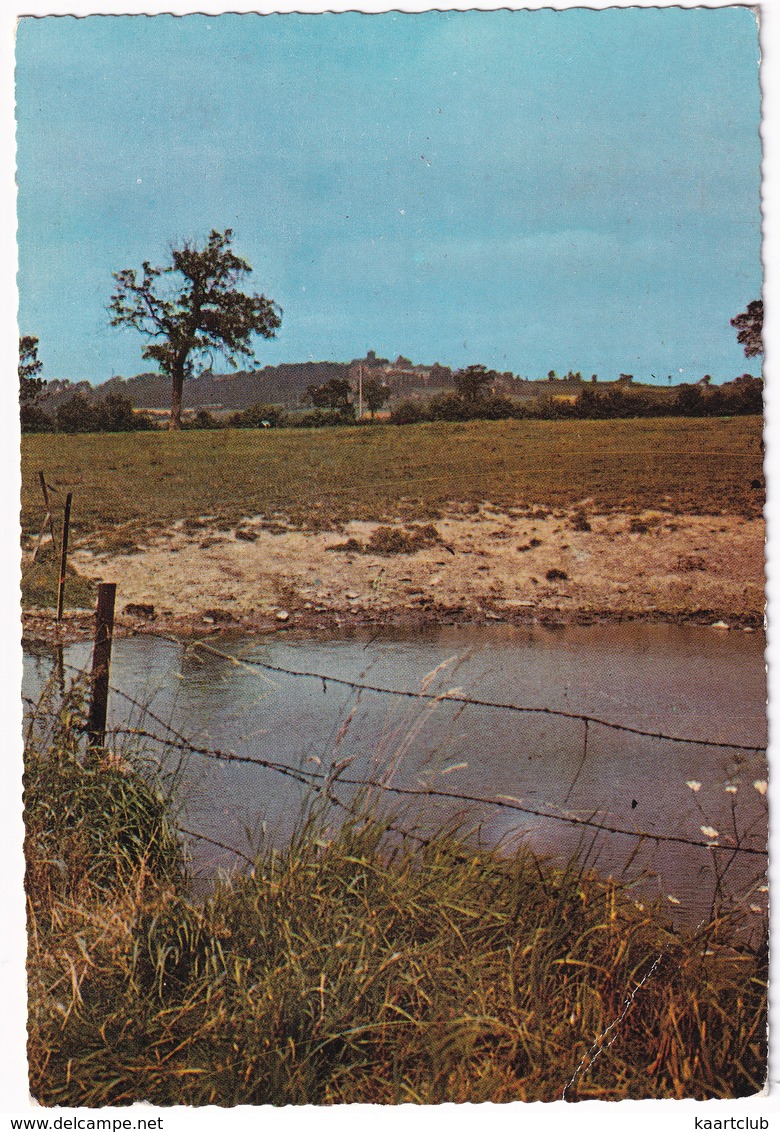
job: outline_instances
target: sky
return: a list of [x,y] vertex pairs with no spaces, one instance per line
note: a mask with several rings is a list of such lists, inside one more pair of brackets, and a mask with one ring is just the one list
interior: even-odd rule
[[761,294],[760,115],[758,30],[752,11],[739,7],[359,14],[53,17],[21,20],[17,32],[17,147],[20,333],[38,335],[45,376],[97,382],[154,368],[140,356],[145,341],[135,330],[110,328],[107,310],[115,270],[165,261],[183,239],[204,241],[211,229],[233,228],[236,251],[255,268],[246,286],[279,302],[284,316],[276,340],[257,342],[258,364],[360,357],[367,351],[456,367],[476,363],[534,378],[571,369],[610,380],[625,371],[642,380],[726,380],[759,366],[745,358],[729,320]]

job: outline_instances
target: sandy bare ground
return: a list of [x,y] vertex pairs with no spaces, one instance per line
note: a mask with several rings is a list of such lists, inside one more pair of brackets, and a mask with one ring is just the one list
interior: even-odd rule
[[[582,504],[575,510],[550,512],[539,507],[506,514],[485,506],[470,514],[456,507],[434,524],[440,540],[414,553],[386,554],[366,551],[366,545],[379,524],[352,522],[340,532],[310,532],[290,528],[281,517],[275,522],[249,517],[231,532],[180,522],[167,532],[151,532],[148,541],[133,553],[109,553],[81,547],[71,557],[76,570],[91,579],[118,583],[118,610],[127,626],[153,623],[186,629],[231,623],[329,628],[352,624],[425,623],[440,621],[580,622],[627,619],[722,621],[733,627],[762,625],[764,601],[764,522],[733,516],[682,516],[660,511],[596,516]],[[363,550],[332,549],[351,539]]]

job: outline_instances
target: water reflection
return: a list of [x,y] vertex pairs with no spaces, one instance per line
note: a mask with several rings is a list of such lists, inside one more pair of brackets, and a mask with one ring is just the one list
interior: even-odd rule
[[[642,894],[658,894],[694,920],[707,914],[713,896],[714,851],[659,838],[706,841],[702,826],[753,848],[766,847],[766,801],[751,784],[766,777],[763,752],[668,742],[544,714],[522,714],[474,704],[401,698],[272,671],[283,668],[400,690],[444,694],[587,714],[615,723],[707,741],[762,746],[767,736],[762,636],[677,627],[620,626],[548,631],[542,629],[446,630],[426,634],[311,640],[285,635],[219,641],[218,651],[144,636],[115,642],[111,682],[202,747],[297,768],[318,783],[334,764],[345,763],[332,795],[345,807],[353,803],[361,781],[382,782],[398,792],[380,796],[398,812],[398,822],[423,837],[446,825],[468,829],[484,844],[510,846],[523,839],[541,854],[559,857],[586,852],[588,863],[605,873],[643,875]],[[246,762],[224,762],[194,754],[186,760],[179,788],[186,827],[251,856],[261,840],[278,845],[290,837],[312,791],[271,769]],[[58,665],[88,667],[90,645],[69,645],[61,663],[49,649],[27,650],[24,692],[32,697]],[[727,869],[730,890],[759,908],[764,858],[739,854]],[[235,855],[208,842],[193,840],[193,866],[204,876],[235,863]],[[140,708],[114,694],[108,727],[151,727]],[[627,832],[605,834],[561,820],[573,817]],[[508,808],[441,795],[517,800]]]

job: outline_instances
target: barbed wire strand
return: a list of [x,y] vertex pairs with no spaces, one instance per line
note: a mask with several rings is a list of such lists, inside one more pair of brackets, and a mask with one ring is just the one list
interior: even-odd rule
[[[487,805],[612,834],[665,843],[683,844],[702,849],[725,851],[767,857],[767,850],[746,846],[725,845],[700,841],[680,835],[665,834],[610,825],[569,813],[561,813],[530,806],[520,800],[507,795],[493,797],[440,790],[433,787],[406,787],[390,785],[374,778],[363,779],[342,775],[334,777],[323,772],[302,770],[284,763],[249,755],[239,755],[234,752],[201,747],[184,740],[171,745],[183,747],[190,753],[220,761],[253,765],[291,777],[302,784],[317,787],[331,783],[377,789],[402,796],[438,798]],[[119,728],[112,733],[131,735],[163,742],[160,737],[137,728]]]
[[[665,732],[646,730],[582,713],[578,713],[542,706],[521,705],[464,696],[461,692],[448,691],[440,693],[392,688],[311,671],[292,669],[251,658],[235,656],[217,649],[201,639],[186,647],[193,648],[199,647],[237,666],[259,668],[296,678],[305,678],[348,688],[354,691],[365,691],[397,697],[433,702],[449,702],[523,714],[539,714],[599,726],[608,729],[660,741],[762,754],[767,750],[765,745],[739,743],[673,735]],[[175,730],[132,697],[111,684],[111,690],[143,710],[152,718],[175,734]],[[65,662],[64,667],[82,676],[89,676],[88,672]],[[180,644],[175,638],[155,634],[157,638]]]
[[457,703],[524,714],[541,714],[600,726],[608,729],[667,742],[759,753],[767,751],[765,746],[677,736],[658,731],[650,731],[588,715],[548,707],[520,705],[464,696],[461,692],[447,692],[437,693],[387,687],[311,671],[290,669],[252,658],[234,656],[216,649],[204,641],[195,641],[191,647],[199,647],[236,665],[256,667],[298,678],[306,678],[349,688],[353,690],[366,691],[393,696],[421,700]]
[[[528,806],[508,796],[495,798],[437,790],[431,787],[415,788],[392,786],[375,779],[355,779],[340,775],[338,783],[378,789],[399,795],[415,797],[434,797],[498,807],[619,836],[636,837],[656,842],[683,844],[697,848],[768,857],[768,850],[747,846],[723,845],[685,837],[624,828],[591,821],[573,814],[561,814]],[[281,673],[344,685],[356,690],[367,690],[431,701],[449,700],[525,713],[535,711],[627,731],[632,733],[684,743],[740,749],[759,752],[766,748],[685,739],[643,731],[604,721],[582,714],[568,713],[546,708],[530,708],[433,693],[405,691],[361,684],[341,678],[287,669],[231,656],[201,642],[196,642],[216,655],[237,664],[255,664]],[[167,745],[180,747],[191,753],[217,760],[250,764],[282,774],[307,786],[327,781],[327,776],[320,772],[308,772],[271,760],[239,755],[214,748],[199,747],[142,703],[121,689],[111,685],[111,689],[165,729],[176,741]],[[139,728],[119,728],[112,732],[147,738],[162,743],[167,740]],[[65,662],[65,667],[81,676],[89,676],[86,671]]]
[[179,831],[187,836],[192,837],[205,842],[215,847],[223,849],[240,857],[250,865],[254,867],[256,861],[241,850],[205,835],[189,829],[178,823],[176,824]]

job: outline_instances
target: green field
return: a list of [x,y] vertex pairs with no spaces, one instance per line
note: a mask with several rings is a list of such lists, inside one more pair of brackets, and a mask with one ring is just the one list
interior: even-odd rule
[[764,494],[754,481],[763,483],[760,417],[739,417],[727,419],[664,419],[593,421],[514,421],[423,424],[403,427],[381,425],[310,430],[233,430],[77,435],[25,435],[22,440],[22,524],[27,535],[38,531],[43,517],[37,472],[42,469],[62,500],[67,490],[74,493],[73,517],[76,538],[116,524],[160,525],[179,518],[212,515],[231,525],[247,515],[280,512],[302,526],[327,527],[350,519],[431,518],[450,502],[489,502],[502,507],[530,505],[568,506],[589,497],[594,510],[661,508],[682,512],[760,515]]

